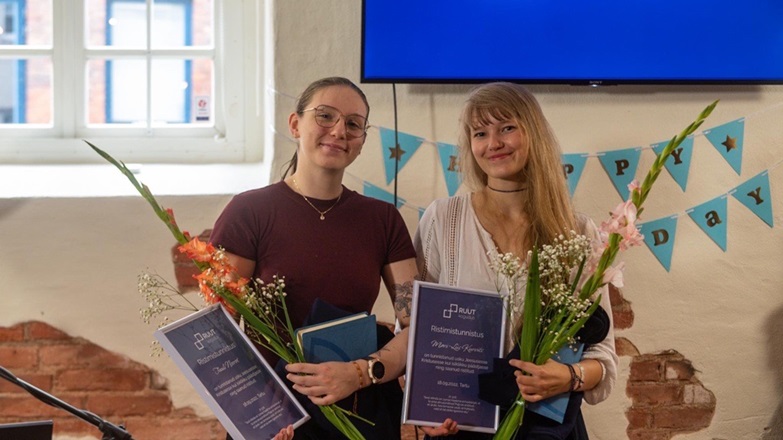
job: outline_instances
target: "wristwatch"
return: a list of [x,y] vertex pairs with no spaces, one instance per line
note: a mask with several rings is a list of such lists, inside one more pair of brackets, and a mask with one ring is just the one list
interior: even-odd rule
[[368,361],[368,374],[371,380],[372,384],[376,384],[380,382],[384,376],[385,372],[385,367],[382,362],[378,358],[370,357],[363,358]]

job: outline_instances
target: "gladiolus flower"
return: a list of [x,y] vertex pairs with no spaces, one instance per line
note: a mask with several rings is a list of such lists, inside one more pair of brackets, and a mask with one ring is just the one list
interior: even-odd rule
[[210,262],[213,258],[215,250],[214,246],[210,243],[203,242],[198,239],[198,237],[195,237],[186,244],[178,247],[179,251],[186,254],[190,258],[199,262]]
[[624,277],[623,270],[624,272],[625,262],[621,262],[616,266],[608,267],[605,271],[603,275],[602,282],[606,284],[611,284],[618,288],[622,288],[624,285]]

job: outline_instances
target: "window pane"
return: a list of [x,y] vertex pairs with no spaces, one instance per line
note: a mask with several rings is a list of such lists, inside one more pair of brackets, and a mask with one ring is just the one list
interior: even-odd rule
[[88,34],[88,42],[90,46],[106,46],[130,48],[146,48],[147,22],[146,2],[142,0],[87,0]]
[[213,21],[213,0],[153,0],[153,27],[152,48],[195,46],[208,46],[212,45]]
[[156,1],[153,7],[153,19],[152,48],[171,47],[180,47],[192,45],[190,32],[188,32],[190,25],[190,15],[192,15],[192,8],[186,2]]
[[52,70],[51,61],[47,58],[32,58],[28,59],[0,59],[0,124],[18,123],[52,124]]
[[214,18],[213,14],[214,8],[213,0],[193,0],[193,16],[192,37],[194,46],[212,46],[213,42],[214,24]]
[[52,45],[52,5],[50,0],[0,0],[0,45]]
[[146,124],[147,94],[147,88],[146,61],[133,59],[111,59],[107,60],[91,60],[88,64],[88,83],[89,111],[88,120],[90,124],[110,123],[127,124]]
[[194,60],[154,60],[152,64],[152,94],[153,98],[152,107],[152,119],[154,124],[179,123],[196,123],[207,125],[212,124],[212,61],[207,59],[198,59]]

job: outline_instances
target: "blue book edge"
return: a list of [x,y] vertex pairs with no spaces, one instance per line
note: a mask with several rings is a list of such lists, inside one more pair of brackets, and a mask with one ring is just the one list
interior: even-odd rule
[[[563,422],[570,395],[570,393],[563,393],[556,396],[551,397],[538,402],[525,404],[527,409],[538,414],[551,419],[559,423]],[[581,359],[584,347],[584,344],[578,343],[575,351],[571,346],[566,345],[559,350],[553,357],[553,359],[565,364],[571,364],[577,362]]]
[[338,361],[347,362],[367,356],[377,350],[377,339],[376,316],[365,313],[360,313],[296,329],[296,337],[302,348],[306,362],[317,363],[331,361]]

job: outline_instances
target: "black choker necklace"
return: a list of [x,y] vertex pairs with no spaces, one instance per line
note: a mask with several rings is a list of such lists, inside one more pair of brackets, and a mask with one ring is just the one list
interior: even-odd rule
[[492,186],[487,185],[485,186],[491,190],[502,193],[514,193],[524,191],[528,188],[524,187],[519,189],[509,190],[503,190],[490,187]]

